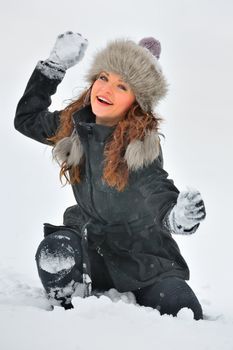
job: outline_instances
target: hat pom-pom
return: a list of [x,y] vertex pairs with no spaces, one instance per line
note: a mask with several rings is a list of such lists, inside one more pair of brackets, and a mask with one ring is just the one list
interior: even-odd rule
[[161,51],[161,46],[160,42],[156,39],[152,37],[148,37],[144,38],[139,41],[139,45],[146,48],[158,59],[159,59]]

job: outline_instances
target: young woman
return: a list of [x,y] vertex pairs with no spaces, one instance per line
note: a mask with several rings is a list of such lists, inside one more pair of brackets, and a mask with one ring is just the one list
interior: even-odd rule
[[45,238],[40,244],[36,254],[36,261],[40,278],[51,304],[57,303],[66,309],[73,308],[71,300],[78,289],[84,297],[90,295],[92,289],[102,291],[114,288],[121,292],[132,291],[135,295],[137,303],[155,308],[162,314],[171,314],[175,316],[182,307],[189,307],[197,320],[203,317],[201,306],[196,296],[185,280],[189,280],[189,269],[174,239],[171,234],[193,234],[205,216],[205,207],[199,191],[179,191],[163,168],[163,160],[159,134],[159,119],[153,110],[160,99],[166,95],[167,83],[158,62],[160,54],[160,43],[154,38],[144,38],[137,44],[129,39],[121,39],[110,42],[105,48],[96,53],[86,77],[90,86],[81,96],[62,111],[49,112],[48,108],[51,103],[51,97],[64,76],[67,69],[79,62],[83,57],[88,43],[79,33],[67,32],[58,37],[54,47],[48,59],[38,63],[18,104],[15,119],[15,128],[25,135],[45,144],[53,146],[53,154],[61,166],[60,176],[65,178],[71,184],[77,204],[64,211],[64,226],[44,225]]

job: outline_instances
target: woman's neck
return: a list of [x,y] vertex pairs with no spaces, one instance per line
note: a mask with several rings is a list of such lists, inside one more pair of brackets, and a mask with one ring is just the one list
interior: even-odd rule
[[112,118],[104,117],[97,117],[96,115],[96,124],[102,125],[110,127],[116,126],[118,123],[120,119],[116,118],[116,120],[114,117],[114,121]]

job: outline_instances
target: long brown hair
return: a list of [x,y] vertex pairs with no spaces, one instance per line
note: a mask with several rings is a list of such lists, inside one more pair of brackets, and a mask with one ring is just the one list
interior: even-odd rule
[[[160,122],[163,120],[151,112],[147,113],[143,111],[137,102],[135,102],[128,111],[123,120],[119,121],[113,133],[106,143],[104,151],[104,162],[103,179],[109,186],[114,187],[119,191],[123,191],[128,183],[129,172],[124,155],[128,144],[135,140],[143,141],[146,132],[152,130],[158,131]],[[56,134],[48,139],[54,146],[59,141],[65,137],[70,136],[73,130],[72,114],[86,105],[90,103],[89,98],[92,85],[88,90],[84,91],[79,98],[68,105],[61,113],[60,125]],[[81,172],[84,161],[83,158],[81,162],[78,166],[68,166],[65,161],[61,164],[60,178],[61,182],[64,175],[67,183],[73,184],[81,182]]]

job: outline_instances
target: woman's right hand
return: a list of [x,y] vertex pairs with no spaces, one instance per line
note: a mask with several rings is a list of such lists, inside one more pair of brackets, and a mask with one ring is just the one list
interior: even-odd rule
[[80,33],[73,33],[72,31],[68,31],[63,34],[59,35],[51,52],[48,60],[63,66],[66,70],[81,61],[84,56],[86,49],[88,45],[88,40],[83,37]]

